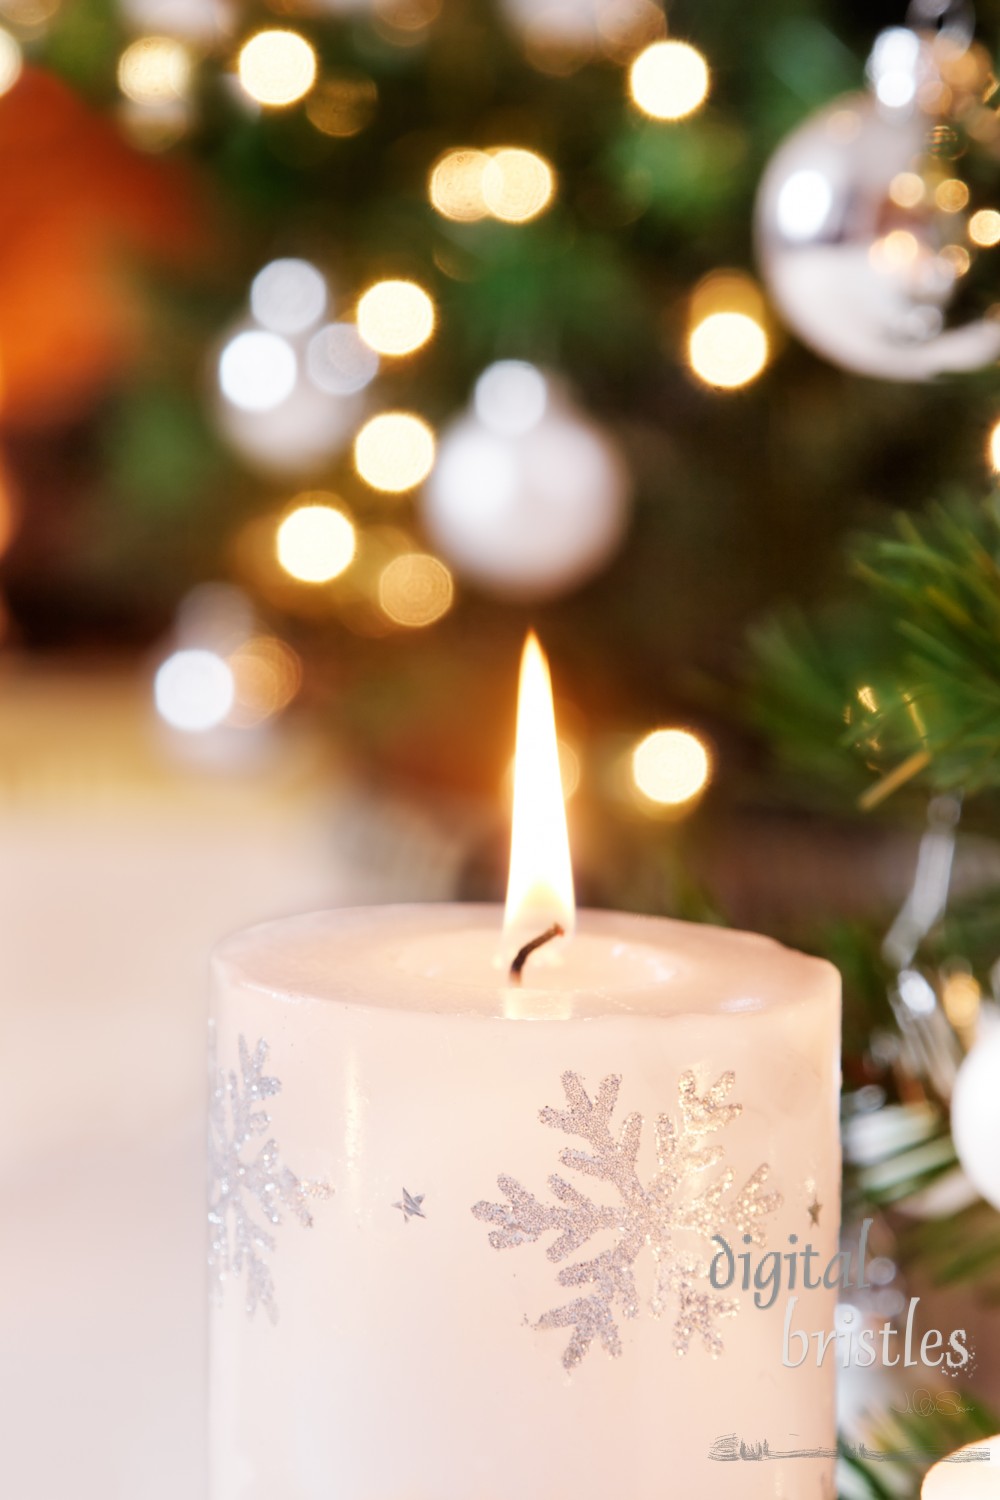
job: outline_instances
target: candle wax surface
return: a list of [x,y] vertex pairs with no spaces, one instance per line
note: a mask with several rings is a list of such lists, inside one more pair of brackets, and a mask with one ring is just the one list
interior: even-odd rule
[[570,1019],[614,1015],[661,1017],[693,1013],[753,1012],[797,1003],[815,987],[818,970],[835,971],[820,960],[799,955],[766,938],[718,928],[607,911],[580,911],[575,934],[555,939],[528,957],[519,984],[511,980],[503,954],[502,910],[499,906],[423,905],[319,913],[250,929],[222,945],[218,959],[253,987],[290,1001],[307,997],[384,1008],[509,1019]]

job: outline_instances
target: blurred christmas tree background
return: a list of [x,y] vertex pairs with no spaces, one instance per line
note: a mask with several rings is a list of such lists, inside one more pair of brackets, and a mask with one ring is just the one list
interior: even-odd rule
[[[981,6],[974,44],[966,7],[918,0],[908,20],[945,29],[918,42],[898,4],[821,0],[659,5],[651,0],[292,0],[0,0],[0,414],[3,647],[9,662],[138,669],[180,739],[255,744],[299,718],[320,724],[356,788],[424,807],[459,833],[458,890],[494,900],[502,889],[516,657],[528,624],[543,635],[557,680],[581,899],[588,903],[742,922],[827,953],[843,970],[852,1206],[879,1213],[886,1313],[902,1273],[989,1286],[1000,1268],[1000,1220],[974,1190],[900,1220],[899,1205],[956,1176],[949,1126],[956,1071],[980,1035],[1000,940],[995,820],[1000,738],[1000,524],[987,493],[1000,463],[996,366],[1000,353],[1000,130],[994,73],[1000,10]],[[962,1161],[994,1205],[1000,1181]]]

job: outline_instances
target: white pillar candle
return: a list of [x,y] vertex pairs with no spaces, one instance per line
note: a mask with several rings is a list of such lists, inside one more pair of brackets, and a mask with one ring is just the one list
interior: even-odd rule
[[[531,955],[518,986],[498,962],[499,907],[416,906],[323,913],[255,928],[224,943],[214,958],[212,1271],[216,1284],[211,1377],[212,1500],[607,1500],[663,1500],[665,1493],[811,1500],[832,1490],[832,1449],[835,1350],[818,1365],[815,1337],[802,1364],[800,1338],[834,1326],[835,1289],[814,1284],[837,1251],[839,1180],[839,980],[831,966],[750,935],[615,913],[582,913],[578,932]],[[533,922],[545,916],[546,878],[522,882]],[[515,817],[544,791],[544,776],[526,788],[519,767]],[[767,1445],[772,1462],[742,1461],[739,1441]],[[539,736],[519,729],[518,742],[554,741],[550,715]],[[803,1252],[811,1246],[811,1291],[803,1288]],[[743,1289],[744,1263],[764,1284]]]
[[971,1443],[934,1465],[925,1476],[921,1491],[921,1500],[995,1500],[1000,1493],[1000,1436]]

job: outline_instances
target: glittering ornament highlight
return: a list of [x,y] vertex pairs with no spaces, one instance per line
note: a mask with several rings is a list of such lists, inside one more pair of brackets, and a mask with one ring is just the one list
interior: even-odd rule
[[711,1179],[705,1175],[724,1158],[724,1148],[708,1138],[740,1117],[743,1105],[727,1102],[736,1078],[728,1071],[701,1096],[690,1070],[679,1079],[677,1116],[659,1115],[655,1129],[658,1168],[647,1187],[639,1176],[638,1159],[644,1124],[640,1113],[629,1114],[615,1135],[611,1124],[622,1079],[615,1075],[605,1078],[591,1100],[578,1073],[567,1072],[561,1077],[568,1108],[540,1110],[540,1122],[585,1142],[589,1151],[566,1147],[558,1158],[569,1170],[608,1183],[617,1194],[617,1203],[597,1203],[556,1173],[548,1179],[554,1203],[543,1202],[508,1174],[497,1178],[507,1203],[478,1202],[471,1210],[475,1217],[493,1226],[488,1241],[497,1250],[533,1243],[550,1230],[557,1233],[545,1252],[554,1265],[566,1261],[597,1235],[608,1234],[611,1242],[591,1258],[564,1264],[556,1276],[560,1287],[582,1290],[567,1303],[548,1310],[533,1326],[538,1329],[567,1328],[574,1330],[562,1358],[568,1372],[580,1363],[596,1338],[611,1357],[623,1352],[618,1318],[637,1318],[641,1309],[634,1268],[647,1248],[655,1267],[655,1285],[647,1306],[656,1318],[672,1307],[674,1352],[684,1356],[697,1335],[713,1358],[724,1352],[718,1322],[737,1313],[737,1303],[709,1290],[709,1262],[688,1247],[702,1239],[708,1244],[729,1225],[756,1244],[763,1243],[761,1219],[781,1206],[781,1194],[762,1191],[771,1171],[765,1163],[734,1193],[735,1172],[728,1166]]
[[269,1129],[270,1117],[261,1104],[281,1091],[281,1081],[264,1073],[269,1044],[260,1039],[251,1053],[244,1036],[238,1037],[239,1073],[218,1067],[215,1052],[215,1027],[210,1032],[209,1205],[209,1263],[215,1295],[220,1299],[226,1281],[246,1276],[246,1311],[251,1317],[260,1304],[274,1323],[278,1317],[274,1283],[267,1257],[276,1250],[277,1239],[268,1226],[279,1226],[289,1213],[306,1229],[313,1226],[309,1200],[328,1198],[333,1190],[325,1184],[302,1181],[281,1161],[279,1145],[270,1137],[255,1151],[246,1149]]

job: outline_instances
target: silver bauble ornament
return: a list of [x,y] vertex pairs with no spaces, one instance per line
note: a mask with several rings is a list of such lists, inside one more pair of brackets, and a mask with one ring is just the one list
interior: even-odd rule
[[[921,382],[943,373],[976,370],[1000,358],[1000,321],[991,316],[959,317],[954,310],[960,282],[970,263],[963,214],[940,210],[930,189],[909,205],[900,178],[922,179],[934,122],[905,96],[907,73],[901,68],[874,78],[876,93],[844,96],[805,122],[776,151],[761,180],[756,209],[756,240],[761,271],[777,309],[790,328],[821,356],[845,369],[884,379]],[[904,101],[887,107],[878,91]],[[915,88],[922,78],[925,53],[920,53]]]

